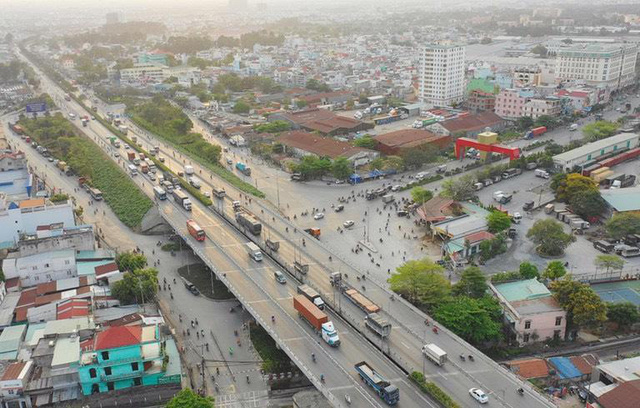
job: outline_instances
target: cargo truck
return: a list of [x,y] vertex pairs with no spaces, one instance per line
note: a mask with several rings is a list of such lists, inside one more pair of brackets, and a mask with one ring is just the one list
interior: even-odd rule
[[119,148],[120,146],[120,141],[114,136],[112,137],[110,137],[110,142],[114,147]]
[[392,325],[385,319],[377,313],[371,313],[365,317],[365,325],[371,330],[383,338],[388,337],[391,333]]
[[321,310],[324,310],[325,304],[321,297],[319,293],[309,286],[304,284],[297,287],[297,293],[304,296]]
[[142,162],[140,166],[140,169],[143,174],[147,174],[149,172],[149,168],[146,162]]
[[526,133],[524,139],[528,140],[546,133],[547,129],[545,126],[540,126],[542,127],[537,127],[530,130]]
[[255,243],[251,242],[247,242],[245,245],[245,248],[247,252],[251,258],[258,262],[262,261],[263,257],[263,255],[260,249]]
[[395,405],[399,400],[399,389],[386,380],[370,366],[364,361],[355,364],[355,368],[362,380],[375,390],[379,397],[389,405]]
[[213,187],[213,189],[212,191],[214,196],[218,197],[219,198],[224,198],[226,195],[225,189],[221,187]]
[[340,340],[337,332],[332,322],[329,321],[328,316],[303,295],[295,295],[293,298],[294,309],[298,312],[299,317],[300,317],[307,322],[317,331],[321,332],[322,338],[326,343],[333,347],[339,346]]
[[262,228],[261,223],[251,214],[245,211],[236,212],[236,220],[238,224],[246,229],[254,235],[260,235]]
[[542,169],[536,169],[534,173],[536,177],[542,178],[544,179],[548,179],[550,178],[550,174],[546,171]]
[[127,152],[127,157],[129,161],[133,162],[136,158],[135,152]]
[[393,194],[388,194],[383,196],[382,195],[382,199],[383,203],[387,204],[392,202],[396,199],[395,198]]
[[428,359],[439,366],[443,366],[447,360],[447,353],[442,350],[441,348],[434,344],[427,344],[422,347],[422,352],[425,356]]
[[357,306],[361,309],[367,313],[376,313],[380,311],[380,307],[375,304],[355,289],[351,288],[344,291],[345,296]]
[[502,179],[508,179],[516,176],[521,174],[522,172],[522,170],[518,168],[511,168],[502,173]]
[[192,207],[192,204],[190,200],[186,194],[182,191],[177,189],[174,189],[173,194],[174,200],[183,207],[186,211],[191,211]]
[[247,176],[250,176],[251,174],[251,168],[246,165],[246,164],[241,162],[237,162],[236,165],[236,169],[240,171],[242,173]]
[[119,125],[118,127],[118,131],[119,129],[121,133],[122,132],[125,136],[128,132],[128,127],[124,125]]
[[88,125],[89,119],[85,117],[84,116],[81,120],[82,125],[83,127],[87,127]]

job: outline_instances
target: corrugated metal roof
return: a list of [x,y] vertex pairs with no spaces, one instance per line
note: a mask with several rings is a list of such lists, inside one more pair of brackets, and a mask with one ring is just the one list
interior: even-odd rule
[[550,291],[540,282],[535,279],[523,280],[493,285],[496,289],[507,301],[511,302],[541,298],[551,296]]
[[[585,145],[560,154],[553,156],[554,162],[562,161],[563,162],[568,162],[593,153],[617,144],[622,143],[628,140],[638,139],[639,138],[638,134],[630,133],[622,133],[617,135],[591,143]],[[636,147],[632,143],[632,147]]]
[[53,358],[51,364],[52,368],[58,366],[70,364],[79,361],[80,353],[80,349],[79,336],[69,337],[57,339],[54,350]]
[[601,196],[611,207],[620,212],[640,210],[640,186],[638,187],[633,187],[618,189],[611,189],[602,191]]
[[557,374],[560,378],[564,378],[568,379],[573,378],[577,378],[582,376],[582,372],[575,367],[568,357],[552,357],[548,359],[548,360],[551,365],[556,368]]

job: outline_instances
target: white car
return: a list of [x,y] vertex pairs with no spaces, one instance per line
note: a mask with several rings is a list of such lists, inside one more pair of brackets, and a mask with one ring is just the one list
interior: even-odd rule
[[317,220],[319,220],[323,218],[324,218],[324,213],[317,213],[314,215],[314,219]]
[[206,191],[202,193],[204,194],[204,196],[208,198],[210,198],[211,194],[207,191]]
[[402,187],[401,185],[394,185],[391,189],[391,191],[395,192],[399,191]]
[[344,228],[349,228],[353,227],[355,223],[351,220],[348,220],[343,223]]
[[479,403],[484,404],[488,402],[488,397],[483,390],[482,390],[478,388],[471,388],[469,391],[470,395],[479,402]]

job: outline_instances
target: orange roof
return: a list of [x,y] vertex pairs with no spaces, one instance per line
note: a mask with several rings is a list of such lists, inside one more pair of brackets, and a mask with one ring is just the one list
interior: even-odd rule
[[134,345],[141,343],[142,333],[142,326],[116,326],[114,327],[110,327],[103,331],[97,334],[95,350],[99,350],[110,349]]
[[598,359],[592,354],[587,354],[580,356],[573,356],[569,358],[572,364],[583,374],[591,374],[593,366],[598,365]]
[[640,400],[640,380],[633,380],[621,384],[610,391],[602,395],[598,399],[598,401],[603,408],[638,408],[638,400]]
[[33,287],[35,288],[32,288],[26,289],[21,292],[21,295],[17,305],[19,307],[21,306],[32,305],[34,304],[37,296],[37,288]]
[[27,362],[17,362],[9,365],[2,376],[1,381],[14,380],[19,379],[20,374],[24,368],[27,364]]
[[22,208],[29,208],[33,207],[44,206],[45,204],[45,199],[43,198],[38,198],[34,199],[30,199],[22,201],[19,203],[19,207]]
[[89,316],[89,301],[85,299],[71,299],[67,301],[62,302],[57,305],[57,319],[60,320],[78,317]]
[[528,359],[526,360],[512,361],[507,364],[511,367],[511,370],[519,376],[526,379],[537,378],[543,378],[549,376],[549,368],[546,361],[543,359]]
[[443,139],[450,140],[450,136],[444,135],[437,135],[429,131],[418,129],[404,129],[379,135],[374,137],[375,140],[385,145],[393,147],[404,146],[409,147],[412,145],[417,145],[425,143],[431,143]]
[[321,157],[326,156],[334,159],[338,157],[349,157],[355,155],[356,153],[368,151],[368,149],[353,146],[349,143],[335,140],[327,137],[323,137],[304,131],[291,131],[283,133],[277,141],[287,146],[303,150],[317,155]]
[[95,270],[96,277],[100,277],[100,276],[111,272],[115,272],[119,270],[117,264],[114,262],[109,264],[101,265],[96,267]]

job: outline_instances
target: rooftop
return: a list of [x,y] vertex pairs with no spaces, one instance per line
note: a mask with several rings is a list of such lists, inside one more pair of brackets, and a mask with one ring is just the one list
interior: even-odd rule
[[57,338],[53,355],[53,359],[51,363],[52,368],[53,368],[79,362],[80,352],[80,336],[75,336],[73,337],[69,337]]
[[439,123],[450,132],[453,133],[478,130],[483,129],[486,127],[492,127],[502,123],[505,121],[501,117],[490,111],[486,111],[475,115],[466,115]]
[[0,335],[0,360],[12,360],[16,358],[19,346],[23,336],[26,330],[27,326],[23,324],[23,325],[14,326],[6,327]]
[[513,372],[520,377],[525,379],[538,378],[543,378],[549,376],[549,368],[546,361],[543,359],[527,359],[525,360],[510,361],[508,364],[512,372]]
[[21,380],[26,376],[32,364],[32,361],[28,361],[26,362],[16,362],[9,365],[0,379],[0,381]]
[[564,312],[564,311],[555,298],[550,295],[549,296],[509,302],[512,307],[521,315],[528,315],[552,312]]
[[347,142],[338,141],[328,137],[323,137],[304,131],[290,131],[282,134],[278,139],[279,143],[311,153],[321,157],[325,156],[334,159],[338,157],[350,157],[358,153],[370,151],[367,149],[353,146]]
[[566,379],[576,378],[580,378],[583,374],[578,368],[576,368],[568,357],[552,357],[547,360],[556,370],[556,374],[559,378]]
[[618,380],[618,382],[624,382],[638,380],[640,379],[640,357],[634,357],[621,360],[612,361],[598,365],[597,368],[601,371]]
[[547,289],[545,285],[534,278],[527,280],[522,280],[494,285],[495,289],[509,302],[513,302],[525,300],[537,299],[551,296],[551,292]]
[[619,212],[632,211],[636,211],[640,210],[640,186],[626,188],[602,190],[601,193],[602,198],[614,209]]
[[639,139],[639,135],[634,133],[621,133],[611,137],[593,142],[560,154],[553,156],[554,162],[568,162],[607,148],[611,146],[635,139]]
[[403,129],[400,130],[375,136],[374,139],[380,143],[392,147],[411,147],[426,143],[432,143],[436,141],[449,141],[451,136],[443,135],[437,135],[426,130],[418,129]]
[[621,384],[609,391],[601,395],[598,399],[599,404],[604,408],[637,408],[640,397],[640,380],[634,380]]
[[68,334],[77,333],[83,330],[92,330],[96,328],[92,318],[88,317],[80,317],[61,320],[55,320],[47,322],[44,331],[44,337],[54,337],[60,334]]
[[95,350],[99,350],[110,349],[140,344],[142,340],[142,328],[139,326],[113,326],[115,327],[110,327],[96,335]]

